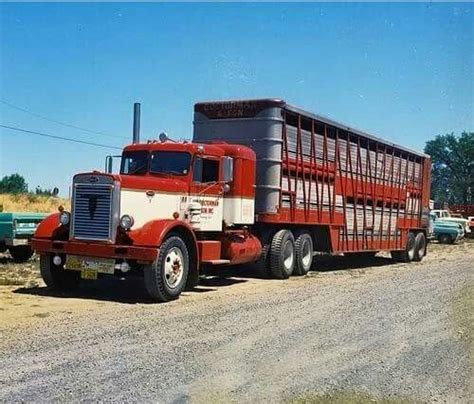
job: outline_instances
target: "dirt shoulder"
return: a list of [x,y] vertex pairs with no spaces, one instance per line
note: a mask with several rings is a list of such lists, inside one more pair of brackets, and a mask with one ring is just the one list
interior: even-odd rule
[[374,399],[427,401],[470,402],[469,380],[472,375],[472,277],[474,254],[472,242],[451,246],[432,245],[428,255],[422,263],[394,264],[383,255],[365,263],[338,257],[319,259],[316,265],[320,270],[305,277],[280,281],[257,279],[246,267],[222,272],[219,276],[206,276],[195,291],[186,293],[177,301],[163,305],[151,304],[140,291],[141,283],[115,279],[82,288],[74,295],[55,295],[42,286],[1,286],[0,367],[7,370],[0,380],[0,401],[25,400],[104,400],[225,402],[274,401],[317,402],[322,397],[370,397]]

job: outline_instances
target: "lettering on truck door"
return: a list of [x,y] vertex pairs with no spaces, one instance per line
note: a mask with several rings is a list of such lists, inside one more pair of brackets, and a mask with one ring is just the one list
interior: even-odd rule
[[202,156],[194,158],[193,169],[193,179],[191,184],[190,199],[190,203],[199,203],[201,207],[200,223],[195,228],[204,231],[222,231],[223,212],[222,189],[222,183],[220,180],[220,161],[219,157]]

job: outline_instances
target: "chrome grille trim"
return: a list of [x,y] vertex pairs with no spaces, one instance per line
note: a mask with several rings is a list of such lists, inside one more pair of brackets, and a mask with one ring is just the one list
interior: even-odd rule
[[[72,215],[70,237],[71,239],[82,240],[103,241],[113,243],[115,240],[120,212],[120,183],[114,182],[112,177],[106,176],[101,176],[96,174],[90,175],[86,175],[82,174],[75,177],[73,182],[72,205]],[[93,183],[88,179],[92,176],[99,178]]]

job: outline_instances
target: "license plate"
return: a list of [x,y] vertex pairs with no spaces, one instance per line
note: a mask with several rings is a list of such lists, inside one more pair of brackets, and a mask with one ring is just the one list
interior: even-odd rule
[[96,280],[98,276],[98,271],[94,269],[82,269],[81,272],[81,278],[84,279],[92,280]]
[[65,269],[72,270],[81,271],[81,277],[84,279],[96,279],[98,273],[114,274],[115,264],[115,259],[99,258],[87,257],[71,255],[68,255],[66,261],[65,265]]

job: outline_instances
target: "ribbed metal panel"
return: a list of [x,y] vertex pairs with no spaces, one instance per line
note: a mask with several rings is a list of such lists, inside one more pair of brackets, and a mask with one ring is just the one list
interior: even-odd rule
[[73,222],[72,237],[78,239],[103,240],[110,240],[112,235],[112,228],[111,224],[112,218],[112,186],[103,184],[76,184],[74,192],[73,209]]

